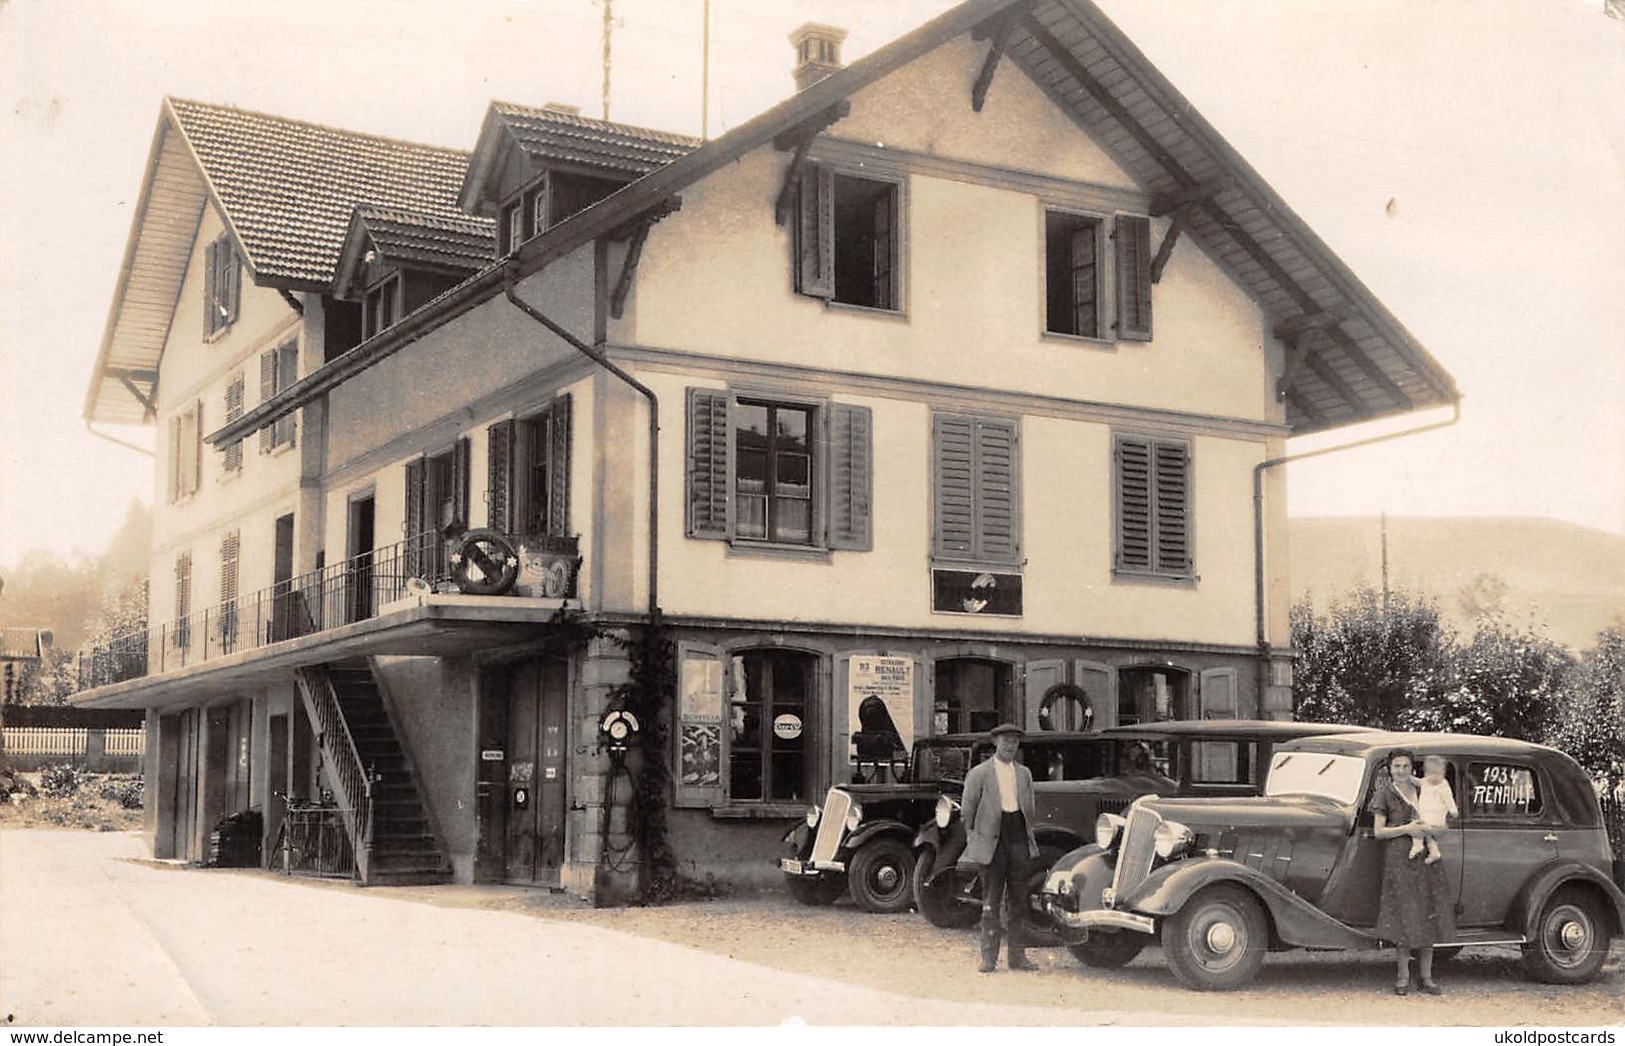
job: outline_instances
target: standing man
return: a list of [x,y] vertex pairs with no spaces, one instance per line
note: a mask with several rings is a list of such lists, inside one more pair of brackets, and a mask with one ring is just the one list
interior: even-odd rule
[[1034,970],[1038,967],[1024,956],[1025,913],[1029,904],[1028,883],[1030,862],[1038,856],[1039,849],[1031,827],[1034,820],[1033,776],[1027,767],[1015,761],[1024,732],[1015,724],[1003,723],[990,732],[995,744],[995,756],[975,766],[966,775],[962,799],[962,817],[967,829],[967,845],[958,863],[962,866],[976,866],[981,882],[982,911],[980,939],[980,972],[992,972],[996,966],[1001,937],[1000,908],[1008,895],[1008,967],[1013,970]]

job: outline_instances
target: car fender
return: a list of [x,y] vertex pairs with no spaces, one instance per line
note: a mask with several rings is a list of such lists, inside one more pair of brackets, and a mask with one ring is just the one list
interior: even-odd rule
[[849,835],[842,845],[842,849],[853,853],[872,840],[885,836],[895,836],[906,846],[910,844],[911,828],[906,823],[893,819],[885,819],[861,825],[858,829]]
[[786,833],[782,840],[791,850],[794,854],[801,855],[807,853],[812,837],[812,829],[803,821],[792,828]]
[[967,839],[962,819],[956,817],[946,829],[940,829],[933,821],[922,828],[915,839],[916,850],[926,846],[932,849],[932,866],[927,881],[932,881],[945,872],[951,872],[965,848]]
[[1507,928],[1527,937],[1542,908],[1553,892],[1570,883],[1581,882],[1607,900],[1607,909],[1613,921],[1613,936],[1625,935],[1625,893],[1607,876],[1593,867],[1576,861],[1559,859],[1542,866],[1526,883],[1515,898],[1509,910]]
[[1377,947],[1379,942],[1374,938],[1331,917],[1269,877],[1244,864],[1223,858],[1196,858],[1170,863],[1155,871],[1145,884],[1129,898],[1119,898],[1118,906],[1161,917],[1178,913],[1200,890],[1217,883],[1234,883],[1249,889],[1268,910],[1276,935],[1283,944],[1300,947],[1352,949]]
[[1035,830],[1034,834],[1037,842],[1041,846],[1048,845],[1058,847],[1062,852],[1063,856],[1083,846],[1085,841],[1075,833],[1064,829],[1056,828],[1041,828]]

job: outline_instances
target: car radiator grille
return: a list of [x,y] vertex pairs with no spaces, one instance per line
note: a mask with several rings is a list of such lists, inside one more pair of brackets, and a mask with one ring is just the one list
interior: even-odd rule
[[827,794],[818,826],[810,858],[814,866],[834,860],[844,836],[846,818],[851,805],[851,796],[841,789],[831,788]]
[[1112,886],[1116,897],[1123,898],[1140,886],[1149,875],[1154,855],[1154,834],[1162,819],[1156,812],[1140,807],[1133,807],[1129,813],[1116,862]]

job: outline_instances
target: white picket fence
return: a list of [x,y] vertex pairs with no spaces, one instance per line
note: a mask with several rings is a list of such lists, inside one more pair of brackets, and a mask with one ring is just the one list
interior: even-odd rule
[[[83,728],[41,727],[6,727],[3,731],[3,751],[20,756],[60,756],[65,758],[80,757],[87,755],[91,730]],[[110,756],[142,756],[145,751],[145,730],[138,728],[115,728],[97,732],[105,735],[104,754]]]

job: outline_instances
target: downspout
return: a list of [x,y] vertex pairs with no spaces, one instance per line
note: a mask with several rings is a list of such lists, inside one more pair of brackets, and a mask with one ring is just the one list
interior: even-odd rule
[[1452,413],[1450,418],[1414,428],[1358,440],[1354,442],[1266,460],[1254,466],[1252,483],[1254,524],[1256,640],[1260,662],[1260,706],[1268,678],[1271,650],[1266,632],[1263,500],[1263,476],[1266,471],[1287,464],[1423,433],[1457,424],[1460,418],[1460,398],[1451,400]]
[[149,457],[156,458],[154,451],[120,439],[109,434],[97,431],[88,420],[86,426],[87,432],[93,436],[110,442],[122,447],[142,454]]
[[659,625],[661,613],[658,598],[658,459],[659,407],[656,393],[609,360],[603,353],[586,344],[552,319],[516,295],[511,266],[505,266],[503,272],[504,293],[509,302],[581,353],[625,383],[645,398],[649,404],[649,434],[648,522],[649,540],[647,569],[648,615],[651,625]]

